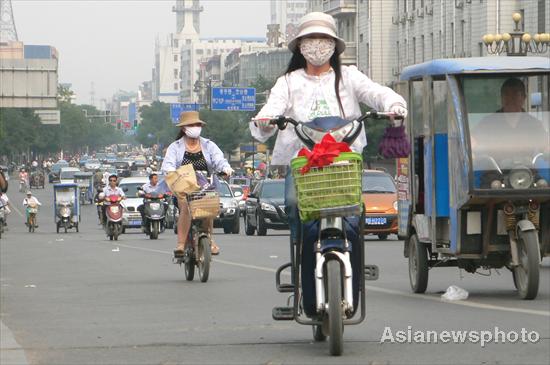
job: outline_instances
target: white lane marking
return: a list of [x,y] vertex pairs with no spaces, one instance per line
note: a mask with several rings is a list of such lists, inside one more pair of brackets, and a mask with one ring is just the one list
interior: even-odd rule
[[10,208],[14,208],[12,209],[16,211],[15,212],[22,218],[26,218],[23,215],[15,205],[11,204],[10,203]]
[[[457,305],[481,309],[495,310],[542,316],[546,317],[550,317],[550,311],[545,311],[535,310],[502,306],[488,304],[471,301],[461,301],[451,302],[447,301],[443,302],[440,298],[424,294],[422,295],[374,286],[366,285],[367,290],[393,295],[403,296],[416,299],[427,300],[441,303]],[[256,270],[273,273],[276,273],[275,269],[264,267],[217,259],[212,261],[227,265]],[[164,254],[172,255],[172,252],[133,246],[118,243],[118,246],[139,250]],[[288,277],[290,274],[284,271],[283,275]]]

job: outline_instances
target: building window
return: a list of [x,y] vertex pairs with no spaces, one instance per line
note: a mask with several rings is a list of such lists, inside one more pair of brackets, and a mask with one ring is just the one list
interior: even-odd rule
[[401,67],[400,50],[400,43],[398,40],[396,44],[397,56],[397,68],[399,68]]
[[430,33],[430,59],[434,60],[434,37],[433,33]]
[[425,37],[423,34],[421,37],[421,43],[422,41],[421,48],[421,62],[424,62],[425,60]]
[[413,64],[416,64],[417,60],[416,62],[416,37],[413,37],[412,51],[413,53]]
[[456,57],[455,52],[455,29],[454,22],[451,22],[451,49],[452,57]]
[[173,42],[173,46],[174,48],[178,48],[179,43],[177,39],[174,39]]
[[174,69],[173,72],[174,70],[174,78],[178,78],[178,69]]
[[524,9],[520,9],[521,19],[520,28],[523,33],[525,30],[525,13]]
[[464,57],[465,55],[465,22],[463,19],[461,22],[461,57]]
[[478,43],[479,51],[479,56],[482,57],[483,57],[483,43],[481,42]]
[[416,0],[412,0],[412,10],[414,11],[416,8]]
[[403,9],[404,13],[407,13],[408,9],[407,8],[407,0],[404,0],[403,3]]
[[363,43],[363,36],[362,32],[359,36],[359,42],[362,43]]
[[546,0],[538,0],[537,15],[538,13],[538,33],[544,33],[546,32],[545,25],[546,3],[547,0]]
[[178,90],[178,83],[174,83],[174,90]]
[[177,62],[178,60],[178,55],[176,55],[178,54],[174,55],[174,62]]

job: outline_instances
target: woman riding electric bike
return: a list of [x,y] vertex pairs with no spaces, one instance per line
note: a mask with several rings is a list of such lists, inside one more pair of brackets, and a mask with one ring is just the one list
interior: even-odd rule
[[[323,13],[314,12],[305,15],[300,21],[298,35],[287,45],[293,54],[286,73],[278,79],[266,104],[250,124],[251,134],[262,143],[277,132],[275,125],[278,119],[279,128],[290,121],[303,121],[322,120],[310,129],[324,132],[340,130],[341,140],[354,128],[357,135],[349,139],[351,151],[361,153],[366,144],[366,136],[357,119],[361,116],[360,102],[378,110],[390,111],[393,115],[403,118],[407,113],[405,100],[393,91],[372,81],[354,66],[341,66],[340,57],[345,48],[345,42],[336,35],[336,25],[333,17]],[[314,245],[305,237],[317,237],[318,224],[307,227],[302,226],[304,231],[302,236],[297,235],[300,231],[294,180],[290,172],[286,174],[285,195],[285,209],[289,218],[291,249],[291,260],[297,251],[302,250],[302,261],[296,265],[308,264],[313,267],[315,253],[311,246],[300,248],[303,239],[303,245]],[[271,165],[288,165],[303,145],[303,141],[297,136],[296,127],[299,123],[291,122],[287,127],[279,131],[272,157]],[[309,267],[310,275],[302,279],[303,295],[301,304],[307,316],[313,319],[317,313],[313,273],[313,268]],[[359,230],[359,219],[346,219],[343,229],[350,232],[350,241],[357,241],[363,236]],[[331,332],[319,325],[320,321],[302,321],[294,314],[283,319],[294,319],[306,324],[314,324],[315,339],[323,339]],[[331,335],[330,351],[334,355],[340,355],[343,350],[341,339]],[[291,287],[300,281],[296,278],[297,271],[293,270]],[[354,278],[354,287],[358,287],[358,278]],[[289,119],[280,119],[275,116],[284,116]],[[280,315],[274,311],[274,317]],[[294,290],[279,290],[288,292]],[[357,249],[353,254],[358,255]]]

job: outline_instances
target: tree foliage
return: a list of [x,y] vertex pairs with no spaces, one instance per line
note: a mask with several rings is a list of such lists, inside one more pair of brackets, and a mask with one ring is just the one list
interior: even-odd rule
[[85,152],[87,148],[94,150],[123,140],[123,135],[102,118],[87,118],[82,109],[87,109],[89,116],[100,115],[99,111],[93,106],[76,105],[67,102],[60,96],[58,105],[60,112],[61,123],[57,125],[43,125],[32,109],[6,108],[0,109],[0,154],[11,156],[30,153],[44,155],[58,152],[62,150],[69,153]]

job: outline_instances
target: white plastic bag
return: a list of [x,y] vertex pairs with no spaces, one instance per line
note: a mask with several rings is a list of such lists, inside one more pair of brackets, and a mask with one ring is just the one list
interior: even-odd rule
[[447,288],[446,292],[440,297],[444,300],[452,301],[463,300],[467,299],[469,294],[467,291],[457,286],[453,285]]

